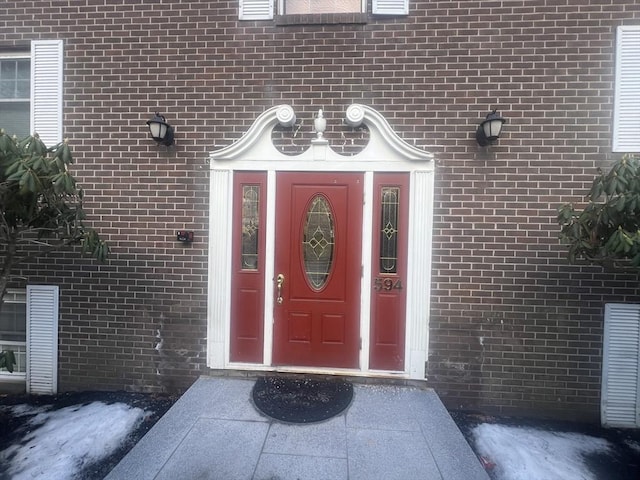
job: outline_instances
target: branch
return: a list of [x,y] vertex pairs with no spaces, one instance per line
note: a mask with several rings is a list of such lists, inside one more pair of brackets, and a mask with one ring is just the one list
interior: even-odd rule
[[59,243],[47,243],[43,242],[37,243],[34,241],[39,246],[44,248],[37,252],[16,257],[13,263],[13,266],[16,266],[28,260],[35,260],[49,252],[69,246],[80,241],[81,237],[77,237],[73,238],[60,239]]
[[604,268],[611,268],[623,273],[631,273],[640,274],[640,270],[637,268],[629,264],[630,260],[629,258],[619,258],[612,256],[592,256],[585,253],[587,252],[581,252],[578,258],[583,259],[591,265],[598,265]]

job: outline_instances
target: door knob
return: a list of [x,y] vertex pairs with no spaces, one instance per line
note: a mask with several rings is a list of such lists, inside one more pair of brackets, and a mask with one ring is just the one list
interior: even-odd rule
[[283,303],[282,292],[282,287],[284,283],[285,278],[283,274],[281,273],[279,274],[278,274],[276,278],[277,296],[276,300],[277,304],[281,304]]

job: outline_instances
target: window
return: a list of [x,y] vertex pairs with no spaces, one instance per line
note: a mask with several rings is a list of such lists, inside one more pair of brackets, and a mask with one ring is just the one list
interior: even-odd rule
[[294,14],[312,14],[335,13],[344,13],[359,12],[363,11],[362,0],[281,0],[278,11],[285,15]]
[[615,91],[612,151],[617,152],[640,152],[640,25],[622,26],[617,28],[615,83]]
[[0,312],[0,350],[13,350],[16,361],[13,374],[4,369],[0,370],[0,382],[25,381],[27,393],[42,394],[57,394],[58,319],[58,300],[59,290],[58,286],[42,285],[30,285],[25,289],[8,289],[4,297],[4,304]]
[[329,201],[322,194],[317,194],[312,200],[307,210],[301,248],[303,252],[304,271],[313,291],[319,291],[324,287],[331,272],[334,261],[335,236],[334,217]]
[[400,188],[384,186],[381,190],[381,212],[379,258],[379,273],[384,274],[397,273],[398,247],[398,227],[400,200]]
[[246,270],[258,270],[260,229],[260,185],[242,185],[242,237],[241,260],[241,269]]
[[[366,0],[239,0],[239,20],[266,20],[274,18],[274,14],[285,15],[340,13],[359,13],[366,12]],[[376,15],[405,15],[409,14],[408,5],[408,0],[372,0],[372,7],[371,14]]]
[[54,146],[62,140],[62,103],[63,43],[59,40],[32,41],[31,51],[20,54],[0,54],[0,127],[10,134],[21,138],[36,132],[47,146]]
[[24,376],[26,372],[26,292],[23,290],[17,290],[9,289],[5,294],[4,303],[0,312],[0,351],[7,350],[13,350],[16,359],[16,363],[13,375],[4,369],[0,370],[0,377],[7,376],[16,377],[16,374]]
[[26,56],[2,56],[0,60],[0,126],[8,135],[16,135],[20,138],[27,136],[30,131],[30,59]]

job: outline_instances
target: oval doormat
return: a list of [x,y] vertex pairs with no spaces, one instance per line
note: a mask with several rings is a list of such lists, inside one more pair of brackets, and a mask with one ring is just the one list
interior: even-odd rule
[[353,387],[349,382],[338,380],[317,380],[301,378],[269,377],[258,378],[254,386],[252,394],[255,407],[269,417],[286,422],[295,423],[312,423],[328,419],[344,411],[350,405],[353,395]]

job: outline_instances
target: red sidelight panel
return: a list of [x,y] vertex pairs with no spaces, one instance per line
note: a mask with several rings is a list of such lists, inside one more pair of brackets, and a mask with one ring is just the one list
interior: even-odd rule
[[371,295],[371,328],[369,365],[371,369],[397,371],[404,371],[405,347],[406,287],[407,261],[409,193],[409,173],[380,173],[374,175],[374,202]]
[[264,298],[265,264],[266,188],[267,177],[266,172],[236,172],[234,176],[233,201],[233,217],[231,293],[230,358],[232,362],[262,363],[264,346]]

